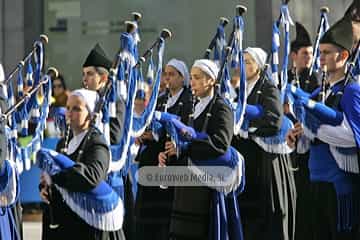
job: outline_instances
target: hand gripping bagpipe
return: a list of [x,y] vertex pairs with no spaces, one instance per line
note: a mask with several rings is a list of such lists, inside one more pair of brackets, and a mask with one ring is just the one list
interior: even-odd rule
[[[71,209],[90,225],[98,229],[108,231],[114,231],[118,230],[122,227],[123,215],[123,205],[119,196],[109,184],[105,181],[101,181],[99,185],[87,193],[71,192],[54,184],[57,189],[61,194],[64,200]],[[63,155],[47,149],[42,149],[37,153],[37,158],[40,168],[51,175],[53,175],[62,170],[73,166],[75,162]],[[92,115],[90,127],[84,139],[85,139],[79,152],[77,162],[81,159],[92,132],[96,129],[96,119],[106,101],[106,97],[110,90],[113,83],[111,80],[115,79],[117,69],[121,60],[119,51],[116,56],[110,71],[109,79],[95,107],[95,113]],[[151,52],[153,48],[162,42],[171,35],[170,31],[164,29],[159,37],[145,53],[139,61],[132,69],[139,67],[140,61],[144,61]],[[135,71],[130,71],[128,94],[136,88],[136,82],[134,77],[132,77]],[[130,107],[134,103],[135,95],[130,93],[126,105],[128,110]],[[130,114],[130,118],[126,117],[125,122],[126,129],[131,129],[132,114]],[[121,152],[127,153],[128,149],[126,144],[122,144]],[[131,27],[126,30],[131,34]],[[130,125],[127,125],[127,121],[130,121]]]

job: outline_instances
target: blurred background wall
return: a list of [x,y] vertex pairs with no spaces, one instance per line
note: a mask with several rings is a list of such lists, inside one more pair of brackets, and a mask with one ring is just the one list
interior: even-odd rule
[[[245,39],[244,46],[259,46],[269,50],[271,42],[271,31],[272,21],[278,17],[281,0],[150,0],[36,0],[0,0],[0,60],[4,65],[6,74],[10,72],[16,65],[31,49],[33,43],[42,32],[49,36],[49,43],[46,47],[46,65],[57,67],[65,76],[69,88],[76,88],[80,86],[82,64],[90,49],[98,42],[103,46],[109,57],[113,58],[119,46],[119,37],[124,28],[123,21],[131,19],[131,12],[136,11],[142,13],[143,17],[140,24],[141,34],[140,52],[141,54],[151,45],[163,27],[169,28],[173,33],[173,38],[166,43],[165,56],[165,61],[173,57],[184,59],[189,66],[196,59],[202,57],[206,48],[214,34],[220,17],[224,16],[231,20],[235,14],[235,6],[240,3],[248,8],[245,18]],[[314,39],[319,19],[319,8],[325,5],[330,8],[329,20],[331,24],[341,17],[352,0],[292,0],[289,4],[290,12],[293,20],[302,22],[308,30]],[[227,33],[231,30],[232,24],[228,24]],[[295,37],[294,28],[291,37]]]

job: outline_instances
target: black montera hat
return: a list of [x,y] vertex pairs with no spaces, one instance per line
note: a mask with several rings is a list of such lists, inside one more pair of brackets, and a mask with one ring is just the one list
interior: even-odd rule
[[101,47],[99,43],[98,42],[90,52],[85,61],[83,65],[83,67],[87,67],[91,66],[96,67],[103,67],[109,70],[111,68],[112,64],[112,63],[107,57],[104,50]]
[[311,39],[309,34],[303,25],[298,22],[296,22],[296,36],[295,40],[291,42],[291,51],[296,51],[303,47],[307,47],[312,46],[312,44]]
[[360,22],[360,0],[354,0],[350,6],[349,6],[344,15],[345,16],[350,16],[352,21]]
[[326,43],[333,44],[335,45],[351,52],[353,41],[352,27],[351,18],[347,15],[338,21],[325,32],[320,41],[320,44]]

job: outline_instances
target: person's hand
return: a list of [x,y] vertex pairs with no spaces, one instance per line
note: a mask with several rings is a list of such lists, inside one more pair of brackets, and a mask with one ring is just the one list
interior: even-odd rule
[[176,146],[174,142],[172,141],[167,141],[165,144],[165,154],[169,157],[175,156],[177,155]]
[[43,202],[47,203],[45,204],[50,204],[49,198],[48,189],[49,186],[45,186],[47,187],[42,187],[40,191],[40,196]]
[[158,162],[160,167],[165,167],[166,165],[167,156],[166,156],[165,152],[160,152],[158,156]]
[[39,188],[41,200],[42,199],[45,203],[50,204],[49,197],[49,195],[48,190],[50,186],[49,187],[48,180],[48,176],[45,176],[48,174],[42,173],[41,172]]
[[303,134],[303,129],[300,123],[298,123],[300,122],[296,123],[292,129],[287,133],[286,138],[287,145],[292,148],[295,148],[295,146],[297,138]]

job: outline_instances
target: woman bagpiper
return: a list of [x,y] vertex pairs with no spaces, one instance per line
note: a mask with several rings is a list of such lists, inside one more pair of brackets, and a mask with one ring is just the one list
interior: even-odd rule
[[[123,216],[123,205],[114,191],[105,182],[110,160],[109,148],[102,134],[95,128],[90,126],[91,119],[98,96],[95,91],[83,89],[78,89],[71,93],[67,102],[66,118],[73,134],[73,138],[69,141],[66,152],[62,155],[58,155],[42,149],[37,157],[40,163],[42,156],[50,156],[57,160],[64,155],[68,157],[61,164],[64,168],[54,174],[42,174],[40,181],[40,193],[42,200],[50,205],[44,210],[43,224],[43,234],[42,239],[85,239],[108,240],[125,239],[121,228]],[[99,193],[101,197],[89,199]],[[61,149],[62,145],[57,147]],[[42,163],[39,165],[46,165]]]
[[[233,132],[233,114],[222,98],[215,92],[215,82],[219,71],[217,66],[213,61],[202,59],[196,60],[191,69],[191,88],[194,94],[199,100],[194,108],[193,119],[193,128],[197,136],[192,138],[184,148],[180,157],[178,158],[179,164],[192,167],[198,164],[210,165],[214,163],[208,159],[216,159],[222,156],[229,151]],[[220,224],[219,218],[214,214],[214,210],[219,209],[217,203],[216,196],[221,198],[222,194],[205,184],[202,186],[175,186],[172,212],[170,222],[170,239],[179,240],[187,239],[188,240],[195,239],[199,240],[218,239],[225,239],[227,238],[220,234],[225,232],[215,228],[224,226],[225,222],[230,225],[230,220],[237,208],[236,197],[231,193],[225,196],[224,201],[229,207],[223,211],[229,210],[226,215],[227,219]],[[165,152],[159,153],[159,164],[166,166],[167,157],[176,154],[175,145],[168,141],[165,145]],[[237,232],[241,232],[239,222],[232,225]],[[221,166],[223,162],[218,159],[217,166]],[[238,220],[236,216],[232,219]],[[230,226],[225,231],[230,230]],[[182,130],[187,129],[184,126]],[[222,236],[217,239],[216,236]]]
[[244,56],[246,67],[246,72],[247,84],[246,88],[247,100],[246,112],[241,134],[234,137],[232,144],[244,157],[245,161],[246,183],[246,187],[244,193],[240,195],[238,199],[244,230],[244,239],[270,239],[277,240],[292,239],[294,231],[295,201],[296,193],[293,175],[289,167],[290,162],[289,155],[284,153],[291,151],[279,142],[271,146],[271,142],[275,143],[281,137],[279,133],[284,125],[283,109],[280,100],[280,93],[277,87],[268,79],[266,74],[262,70],[266,62],[267,54],[260,48],[248,48],[244,50]]

